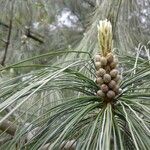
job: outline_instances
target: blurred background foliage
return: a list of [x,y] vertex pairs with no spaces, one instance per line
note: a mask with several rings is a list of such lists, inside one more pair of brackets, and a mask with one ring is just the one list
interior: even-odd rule
[[[111,21],[113,25],[114,35],[114,46],[118,49],[119,53],[128,53],[132,52],[132,54],[136,51],[134,47],[138,47],[138,44],[141,43],[148,46],[147,44],[149,40],[150,13],[149,2],[148,0],[133,0],[135,1],[129,0],[74,0],[62,0],[64,1],[56,0],[1,0],[0,3],[0,57],[1,63],[3,60],[5,51],[7,51],[7,56],[3,65],[9,64],[37,55],[53,51],[65,50],[69,49],[80,50],[86,51],[94,53],[98,50],[97,41],[97,33],[96,29],[97,23],[100,19],[104,19],[106,18]],[[43,58],[38,60],[40,64],[46,64],[50,61],[52,63],[56,61],[52,58],[48,59]],[[8,36],[10,31],[10,37]]]

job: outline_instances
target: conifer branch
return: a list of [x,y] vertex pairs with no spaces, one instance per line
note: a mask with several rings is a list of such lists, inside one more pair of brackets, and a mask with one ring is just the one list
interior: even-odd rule
[[7,39],[5,49],[3,58],[1,64],[3,67],[5,64],[6,57],[7,55],[8,49],[10,42],[11,34],[12,30],[13,16],[14,3],[12,2],[11,10],[10,14],[11,12],[10,18],[9,27]]
[[[32,31],[31,32],[30,28],[26,28],[26,33],[25,34],[27,37],[39,42],[39,43],[43,44],[45,42],[43,40],[34,35]],[[42,35],[37,35],[40,36]]]

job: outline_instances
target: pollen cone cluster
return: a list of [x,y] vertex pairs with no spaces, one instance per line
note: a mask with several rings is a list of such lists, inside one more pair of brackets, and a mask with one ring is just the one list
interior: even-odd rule
[[113,54],[112,53],[108,53],[106,57],[102,56],[101,57],[98,53],[95,57],[96,75],[97,76],[96,81],[97,85],[101,88],[97,91],[97,95],[101,97],[110,99],[114,99],[116,95],[117,95],[121,92],[119,86],[119,84],[121,77],[117,68],[118,61],[115,59]]
[[96,75],[96,82],[99,87],[99,90],[97,91],[97,95],[101,97],[105,100],[110,102],[111,101],[121,92],[121,89],[119,87],[119,83],[121,79],[121,75],[119,75],[119,72],[117,68],[118,64],[118,61],[115,56],[112,52],[112,28],[111,23],[106,20],[102,21],[100,21],[100,23],[98,27],[98,38],[101,51],[101,55],[99,54],[98,53],[95,57]]

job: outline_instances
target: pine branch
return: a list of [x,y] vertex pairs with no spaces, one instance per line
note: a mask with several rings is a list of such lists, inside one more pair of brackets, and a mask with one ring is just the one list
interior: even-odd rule
[[11,34],[12,30],[13,16],[14,3],[12,1],[11,13],[10,22],[9,23],[9,27],[7,39],[5,49],[4,55],[2,60],[1,65],[4,66],[5,64],[6,57],[7,55],[8,49],[10,42]]
[[[33,34],[33,32],[29,29],[31,28],[26,28],[26,33],[25,34],[27,37],[39,42],[39,43],[43,44],[45,42]],[[37,35],[40,36],[42,35]]]
[[4,22],[0,21],[0,25],[5,27],[8,28],[9,28],[9,25],[5,24]]
[[[17,129],[17,126],[12,122],[8,120],[3,121],[0,125],[0,130],[7,133],[8,134],[12,136],[14,136]],[[76,142],[75,140],[70,140],[72,141],[65,141],[61,144],[60,149],[65,150],[75,150]],[[38,130],[38,126],[37,128],[32,130],[28,133],[26,137],[26,141],[28,141],[35,135],[33,134],[37,134]],[[0,146],[2,142],[2,144],[3,144],[8,141],[12,139],[11,137],[9,138],[0,139]],[[46,149],[50,148],[51,144],[49,143],[48,143],[44,145],[41,150],[48,150]]]
[[95,8],[95,6],[94,2],[93,2],[89,0],[84,0],[84,2],[88,3],[91,7]]
[[0,39],[0,41],[1,41],[6,44],[8,42],[6,40],[2,39]]

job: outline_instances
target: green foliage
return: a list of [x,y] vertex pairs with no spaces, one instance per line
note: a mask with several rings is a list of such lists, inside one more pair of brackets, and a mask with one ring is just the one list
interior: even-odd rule
[[[8,144],[7,148],[11,149],[18,143],[19,148],[38,149],[42,147],[47,143],[51,143],[50,147],[53,149],[58,149],[62,143],[62,142],[67,141],[75,140],[77,149],[135,149],[148,149],[150,145],[149,144],[149,98],[150,96],[149,91],[150,81],[149,83],[150,71],[149,65],[141,68],[141,63],[137,64],[135,69],[133,63],[132,67],[133,69],[129,72],[123,72],[123,80],[120,85],[123,91],[120,95],[115,98],[116,102],[113,104],[106,104],[98,97],[95,94],[98,88],[94,81],[95,68],[90,55],[85,53],[84,55],[88,55],[88,59],[73,60],[66,64],[55,65],[39,69],[29,74],[23,76],[29,79],[22,81],[22,77],[18,77],[10,80],[15,80],[18,78],[17,84],[8,87],[8,81],[1,82],[1,97],[3,101],[0,106],[0,111],[3,112],[8,107],[14,105],[10,112],[5,115],[1,120],[1,123],[16,112],[18,115],[13,122],[19,124],[17,131],[12,141]],[[26,143],[22,142],[19,142],[25,135],[37,127],[39,128],[38,132],[30,139]],[[60,53],[51,53],[54,57]],[[138,70],[134,74],[134,69]],[[83,53],[76,52],[80,55]],[[17,66],[16,64],[11,67]]]

